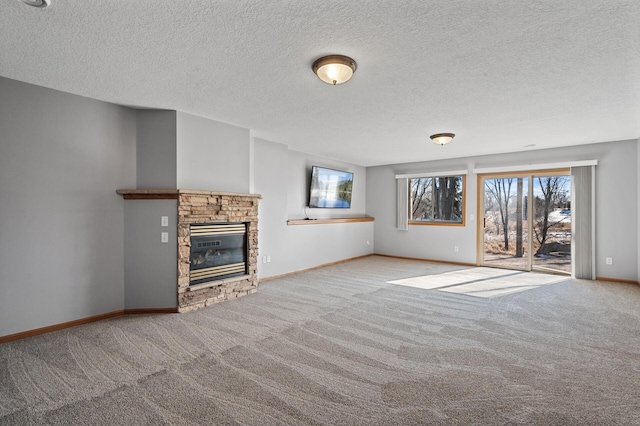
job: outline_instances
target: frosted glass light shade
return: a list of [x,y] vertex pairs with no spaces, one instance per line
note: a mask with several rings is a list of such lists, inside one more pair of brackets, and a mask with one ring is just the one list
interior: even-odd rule
[[313,64],[312,68],[315,74],[323,81],[329,84],[335,85],[344,83],[350,79],[356,70],[357,66],[354,60],[348,57],[340,55],[330,55],[317,59]]
[[26,4],[34,7],[41,8],[45,8],[49,6],[50,4],[50,0],[21,0]]
[[431,135],[430,137],[434,143],[441,145],[443,145],[447,144],[451,142],[455,136],[455,134],[451,133],[439,133],[437,134]]

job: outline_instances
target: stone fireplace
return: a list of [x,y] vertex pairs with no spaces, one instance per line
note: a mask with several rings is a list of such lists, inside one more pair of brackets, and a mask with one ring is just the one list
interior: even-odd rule
[[[179,190],[178,209],[178,312],[186,312],[218,302],[242,296],[256,292],[258,284],[257,273],[257,257],[258,205],[259,195],[239,194],[232,193]],[[192,268],[192,237],[205,227],[205,224],[224,224],[227,228],[226,233],[238,231],[238,227],[244,227],[246,231],[246,264],[243,269],[244,273],[233,272],[234,276],[227,276],[222,278],[214,277],[209,282],[199,283],[191,279]],[[230,224],[237,225],[235,230],[229,230]],[[216,258],[215,250],[210,257]],[[214,244],[222,239],[213,239]]]
[[258,286],[257,269],[258,245],[258,203],[261,195],[191,190],[117,190],[127,200],[177,200],[177,312],[187,312],[219,302],[255,293]]

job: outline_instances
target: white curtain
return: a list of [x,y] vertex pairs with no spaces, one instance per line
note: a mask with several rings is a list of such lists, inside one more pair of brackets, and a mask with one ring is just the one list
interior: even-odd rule
[[571,167],[571,191],[572,203],[571,207],[572,217],[572,227],[573,237],[572,241],[573,277],[581,279],[595,279],[595,210],[594,206],[595,196],[595,166]]
[[408,199],[409,191],[408,184],[409,178],[397,178],[397,229],[407,231],[408,229]]

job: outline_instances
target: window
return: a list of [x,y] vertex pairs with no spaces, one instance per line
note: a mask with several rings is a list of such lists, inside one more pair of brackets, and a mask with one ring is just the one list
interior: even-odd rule
[[414,224],[451,225],[464,225],[464,198],[465,176],[461,175],[449,176],[419,177],[409,179],[409,223]]

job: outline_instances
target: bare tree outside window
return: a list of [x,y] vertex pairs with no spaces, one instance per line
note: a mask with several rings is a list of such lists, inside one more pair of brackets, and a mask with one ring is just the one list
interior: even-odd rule
[[570,220],[569,213],[562,214],[555,217],[551,216],[551,213],[558,209],[563,209],[564,213],[570,211],[569,199],[567,189],[570,183],[570,176],[550,176],[548,177],[538,177],[537,179],[541,194],[535,197],[535,220],[533,229],[535,237],[539,246],[536,255],[545,254],[552,250],[547,243],[549,238],[551,229],[557,229],[564,226],[570,228]]
[[443,177],[432,177],[414,178],[410,179],[409,192],[410,190],[410,221],[413,223],[430,224],[464,224],[464,211],[463,207],[464,199],[463,194],[464,180],[464,176],[447,176]]
[[498,207],[500,223],[496,223],[497,229],[497,234],[501,234],[500,229],[500,225],[502,225],[502,234],[504,238],[504,244],[503,249],[508,252],[509,248],[509,213],[510,203],[514,194],[512,194],[512,185],[514,180],[512,177],[507,179],[498,179],[487,181],[486,189],[492,199]]

